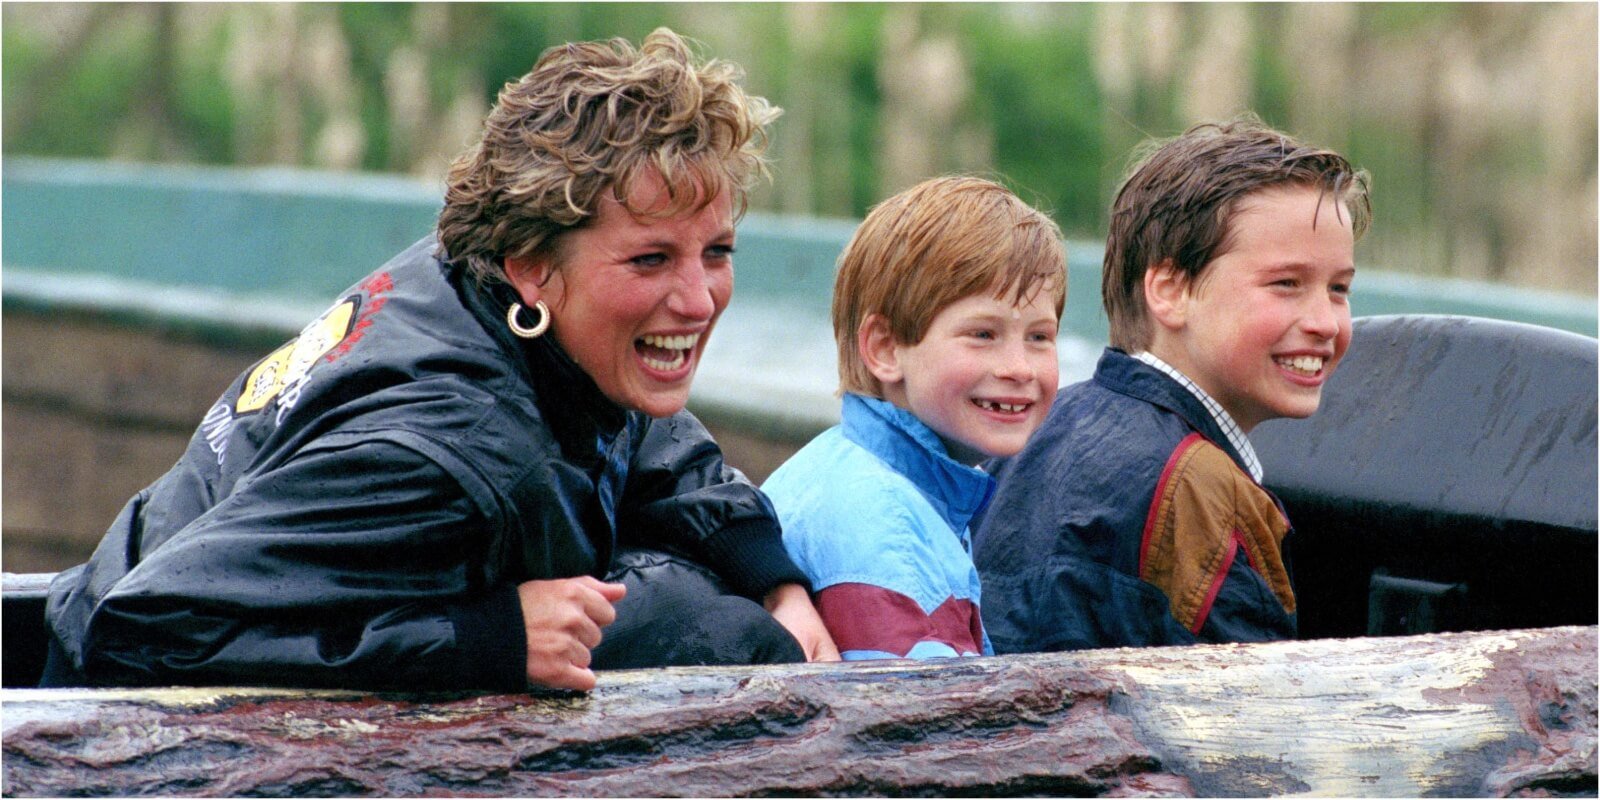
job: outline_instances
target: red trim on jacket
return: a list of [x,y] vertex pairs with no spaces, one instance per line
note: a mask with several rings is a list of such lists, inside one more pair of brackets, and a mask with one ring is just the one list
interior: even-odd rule
[[1239,531],[1233,531],[1221,566],[1204,600],[1199,609],[1191,629],[1192,633],[1198,634],[1208,618],[1215,600],[1226,580],[1233,564],[1241,550],[1245,550],[1246,563],[1249,563],[1248,550],[1243,547],[1244,542]]
[[1169,480],[1182,457],[1190,448],[1202,442],[1210,441],[1201,434],[1197,432],[1188,435],[1175,447],[1165,464],[1157,481],[1142,533],[1139,555],[1139,574],[1144,574],[1145,563],[1159,511],[1163,508],[1162,499]]
[[948,645],[959,654],[981,654],[983,635],[978,609],[970,600],[950,597],[931,613],[925,613],[914,599],[898,592],[862,583],[839,583],[825,588],[815,596],[815,603],[820,616],[840,651],[867,650],[888,652],[903,656],[921,641],[936,641]]

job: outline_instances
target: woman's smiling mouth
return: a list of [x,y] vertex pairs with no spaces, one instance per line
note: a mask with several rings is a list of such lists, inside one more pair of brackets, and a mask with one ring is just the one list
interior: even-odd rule
[[645,365],[649,368],[663,372],[674,372],[682,369],[688,363],[694,348],[701,337],[700,332],[683,335],[667,335],[649,334],[635,340],[635,348]]

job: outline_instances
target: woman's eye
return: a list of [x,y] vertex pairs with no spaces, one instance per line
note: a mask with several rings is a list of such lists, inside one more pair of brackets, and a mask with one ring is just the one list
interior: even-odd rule
[[1351,292],[1351,288],[1349,284],[1336,283],[1331,287],[1331,291],[1336,294],[1343,296],[1348,296]]
[[706,258],[713,260],[723,260],[730,259],[735,252],[735,248],[730,245],[717,245],[709,248],[706,252]]
[[995,335],[993,331],[985,329],[978,329],[970,332],[971,336],[984,340],[991,340],[995,338]]
[[653,267],[663,265],[667,260],[665,254],[659,253],[649,253],[633,257],[630,261],[634,265],[642,267]]

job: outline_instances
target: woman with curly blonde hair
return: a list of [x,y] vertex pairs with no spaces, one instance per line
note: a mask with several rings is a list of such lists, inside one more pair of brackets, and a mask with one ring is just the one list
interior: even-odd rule
[[183,457],[169,473],[128,503],[89,563],[62,573],[52,585],[47,613],[54,637],[44,685],[253,684],[423,689],[592,688],[593,668],[838,658],[808,598],[806,580],[785,553],[770,502],[734,468],[683,405],[707,340],[732,293],[735,228],[750,184],[764,174],[765,128],[780,112],[742,89],[734,64],[698,61],[676,33],[659,28],[636,48],[622,39],[551,47],[527,75],[503,88],[479,142],[453,163],[437,230],[343,293],[326,313],[235,381],[208,413]]

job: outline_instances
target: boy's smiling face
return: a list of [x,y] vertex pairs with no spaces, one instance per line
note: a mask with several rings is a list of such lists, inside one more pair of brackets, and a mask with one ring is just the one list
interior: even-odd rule
[[1350,216],[1336,198],[1313,187],[1285,186],[1261,190],[1241,199],[1231,219],[1230,246],[1207,265],[1196,281],[1184,281],[1170,269],[1152,268],[1146,275],[1146,296],[1154,329],[1150,351],[1185,374],[1221,404],[1245,433],[1264,420],[1280,417],[1304,418],[1318,410],[1321,390],[1348,348],[1351,335],[1350,286],[1355,274]]
[[1020,305],[985,292],[958,300],[939,311],[920,342],[912,345],[892,343],[881,315],[863,328],[862,347],[877,349],[865,359],[881,383],[885,399],[909,411],[939,435],[952,459],[970,464],[1019,452],[1033,431],[1041,424],[1056,394],[1059,369],[1056,346],[1058,321],[1051,292],[1040,290]]

